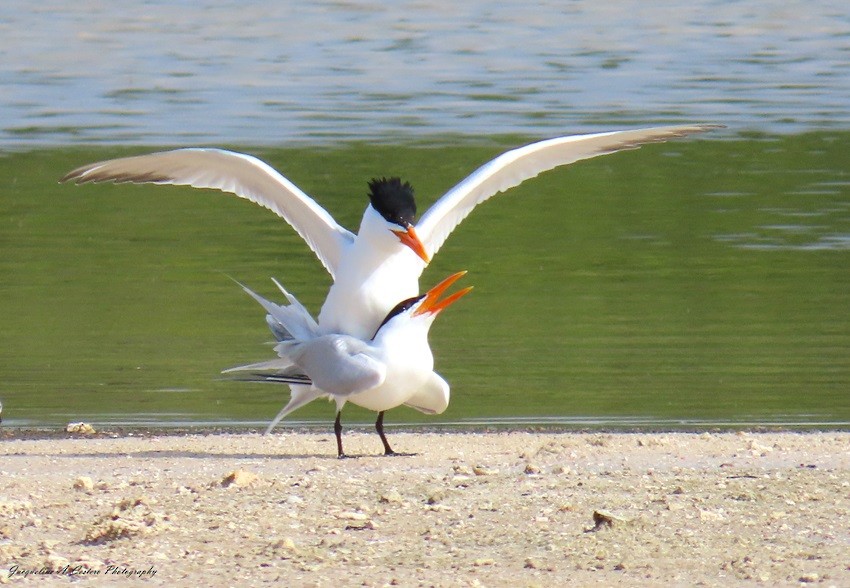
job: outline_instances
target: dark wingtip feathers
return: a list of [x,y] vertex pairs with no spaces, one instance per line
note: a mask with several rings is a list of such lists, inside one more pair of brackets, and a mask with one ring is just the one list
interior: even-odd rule
[[160,184],[172,182],[172,178],[165,174],[154,172],[135,173],[119,172],[99,172],[96,167],[90,166],[86,166],[74,170],[59,179],[59,183],[70,183],[78,185],[93,183],[104,183],[108,182],[117,184],[130,183],[147,183]]

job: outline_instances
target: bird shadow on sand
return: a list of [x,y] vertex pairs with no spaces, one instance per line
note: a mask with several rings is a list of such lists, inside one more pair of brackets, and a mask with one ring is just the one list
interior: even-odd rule
[[[245,452],[233,453],[175,450],[147,450],[149,451],[128,452],[124,451],[87,453],[83,452],[47,454],[54,458],[94,459],[137,458],[154,459],[158,458],[175,459],[220,459],[233,460],[256,459],[281,460],[318,459],[344,462],[353,459],[357,460],[373,458],[399,458],[415,456],[415,453],[399,453],[392,455],[386,455],[382,453],[347,454],[342,459],[331,453],[249,453]],[[4,457],[15,457],[30,458],[34,456],[25,454],[16,454]],[[37,454],[41,457],[46,454]]]

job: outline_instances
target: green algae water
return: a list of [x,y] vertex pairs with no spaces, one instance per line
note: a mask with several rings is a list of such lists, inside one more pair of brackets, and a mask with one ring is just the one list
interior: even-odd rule
[[[601,157],[549,172],[483,204],[458,227],[422,277],[422,289],[463,268],[475,292],[441,315],[430,332],[438,370],[452,385],[452,402],[445,414],[430,418],[403,407],[388,413],[387,423],[529,423],[589,426],[814,425],[846,428],[850,423],[850,163],[850,132],[827,131],[788,135],[703,136]],[[56,180],[73,167],[96,160],[155,150],[56,147],[0,155],[0,392],[5,426],[59,425],[73,420],[126,425],[212,424],[257,426],[268,422],[288,399],[287,387],[229,381],[220,375],[221,369],[274,356],[261,308],[240,290],[231,277],[272,298],[279,298],[269,277],[276,277],[316,314],[331,282],[327,273],[290,227],[265,209],[223,193],[164,186],[70,186]],[[326,207],[340,223],[355,231],[366,202],[366,181],[376,175],[399,175],[415,185],[421,211],[480,164],[534,138],[518,136],[474,140],[448,137],[395,145],[350,142],[337,147],[285,149],[230,146],[266,160]],[[294,413],[288,422],[330,422],[334,406],[319,401]],[[370,422],[372,414],[352,406],[345,413],[347,422]]]

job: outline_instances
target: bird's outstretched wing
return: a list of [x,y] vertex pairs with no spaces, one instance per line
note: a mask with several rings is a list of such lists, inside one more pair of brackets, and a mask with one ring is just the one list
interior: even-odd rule
[[265,163],[252,156],[219,149],[188,148],[104,161],[77,168],[61,178],[60,182],[72,181],[78,184],[103,182],[171,184],[214,189],[235,194],[271,210],[287,221],[306,242],[334,278],[342,252],[354,239],[354,235],[338,224],[328,212],[291,182]]
[[645,143],[659,142],[717,128],[719,125],[683,125],[560,137],[538,142],[506,152],[482,166],[450,190],[425,212],[416,225],[416,231],[431,257],[437,252],[454,229],[477,205],[498,193],[509,189],[548,170],[584,159],[628,149],[636,148]]

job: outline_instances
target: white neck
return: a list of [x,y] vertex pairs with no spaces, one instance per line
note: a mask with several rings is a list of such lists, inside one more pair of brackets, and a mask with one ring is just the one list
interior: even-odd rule
[[390,231],[394,227],[369,205],[364,213],[358,236],[340,260],[335,279],[319,317],[319,325],[328,332],[337,332],[367,339],[371,337],[388,312],[400,301],[418,294],[418,280],[425,266],[423,261]]

